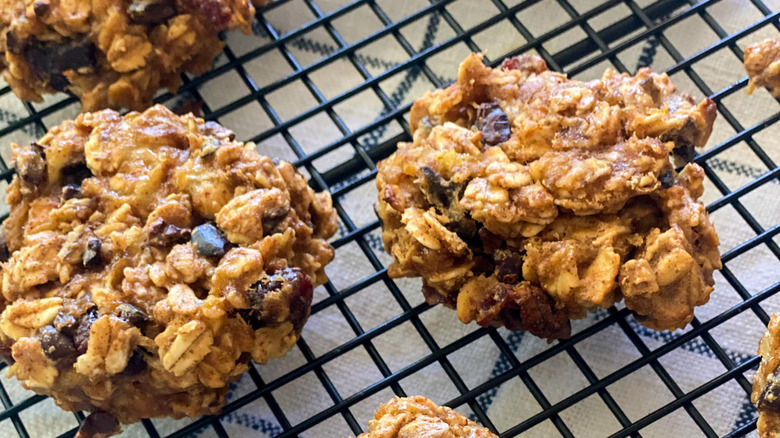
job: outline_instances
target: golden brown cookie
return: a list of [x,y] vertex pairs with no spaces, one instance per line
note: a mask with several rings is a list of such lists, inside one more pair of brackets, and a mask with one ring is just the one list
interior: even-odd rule
[[761,361],[759,368],[754,376],[751,399],[759,412],[759,418],[757,424],[758,433],[761,438],[775,438],[780,437],[780,312],[772,316],[766,332],[760,341],[758,351]]
[[[295,344],[310,313],[313,287],[326,282],[324,267],[335,253],[326,240],[336,231],[336,216],[327,193],[316,194],[291,164],[259,155],[254,144],[237,142],[229,130],[190,115],[179,117],[160,105],[122,117],[112,110],[83,114],[54,128],[36,143],[12,146],[18,173],[9,187],[7,200],[12,210],[3,227],[9,258],[2,263],[0,309],[0,352],[11,365],[10,372],[27,388],[52,397],[62,409],[104,412],[124,423],[157,416],[183,417],[217,413],[224,403],[228,385],[247,370],[250,358],[259,363],[285,355]],[[111,431],[111,424],[97,419],[91,423]]]
[[715,117],[715,103],[707,99],[698,104],[674,87],[667,76],[642,69],[634,77],[607,70],[601,79],[583,83],[548,70],[541,57],[523,56],[506,60],[499,69],[483,66],[480,55],[471,55],[461,64],[457,81],[450,87],[425,94],[411,108],[412,143],[399,143],[398,151],[378,165],[379,215],[383,224],[383,241],[394,262],[389,269],[391,277],[422,276],[426,300],[456,308],[461,321],[525,330],[547,339],[569,337],[569,318],[582,318],[589,311],[610,306],[622,298],[643,324],[656,329],[681,328],[692,320],[694,307],[706,303],[713,286],[713,270],[720,268],[718,239],[701,202],[703,170],[692,162],[676,173],[670,154],[680,162],[691,161],[694,147],[705,145]]
[[16,95],[24,100],[41,102],[43,94],[66,91],[80,97],[84,112],[106,108],[142,110],[150,106],[155,93],[164,87],[174,93],[181,84],[181,73],[199,74],[207,71],[224,45],[217,34],[225,29],[239,28],[249,34],[254,8],[248,0],[0,0],[0,69]]
[[498,438],[493,433],[466,418],[449,408],[438,406],[423,396],[414,396],[406,398],[396,398],[384,404],[375,412],[374,419],[369,422],[369,431],[359,436],[359,438]]
[[744,67],[748,74],[749,80],[749,84],[747,89],[748,93],[752,93],[756,87],[767,87],[773,97],[780,97],[780,39],[768,39],[752,44],[744,50]]

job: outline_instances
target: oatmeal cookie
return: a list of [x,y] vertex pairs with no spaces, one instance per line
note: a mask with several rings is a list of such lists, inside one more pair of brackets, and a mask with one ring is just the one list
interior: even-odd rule
[[379,216],[383,224],[383,241],[394,262],[389,269],[390,277],[422,276],[426,301],[456,308],[459,320],[528,331],[544,339],[567,338],[570,333],[570,318],[582,318],[589,311],[609,306],[625,297],[626,304],[643,324],[656,329],[681,328],[692,320],[694,307],[706,303],[713,286],[713,270],[720,268],[718,238],[699,199],[702,193],[703,170],[692,162],[676,173],[670,154],[682,163],[692,159],[694,147],[704,145],[711,131],[716,105],[708,98],[698,104],[674,87],[667,76],[642,69],[634,77],[607,70],[601,79],[583,83],[548,70],[540,57],[523,56],[506,60],[499,69],[485,67],[476,53],[462,62],[456,84],[423,96],[411,108],[412,143],[400,143],[397,152],[378,165]]
[[759,413],[757,425],[758,433],[761,438],[775,438],[780,437],[780,312],[772,316],[766,332],[760,341],[758,349],[758,354],[761,358],[760,366],[754,376],[751,400],[756,406]]
[[748,93],[752,93],[756,87],[767,87],[773,97],[780,97],[780,39],[767,39],[760,42],[755,43],[747,47],[744,52],[744,67],[748,74],[749,82],[747,89]]
[[224,45],[217,33],[236,27],[249,34],[254,8],[248,0],[0,0],[0,69],[16,95],[24,100],[41,102],[43,94],[65,91],[80,97],[84,112],[107,108],[143,110],[150,106],[155,93],[163,87],[175,93],[181,83],[181,73],[199,74],[207,71]]
[[466,418],[449,408],[438,406],[423,396],[414,396],[406,398],[396,398],[382,405],[375,413],[374,419],[369,422],[369,431],[359,436],[358,438],[414,438],[418,437],[435,438],[498,438],[493,433]]
[[326,240],[336,231],[336,217],[328,193],[316,194],[291,164],[259,155],[254,144],[236,142],[231,131],[188,114],[181,118],[160,105],[123,117],[111,110],[83,114],[54,128],[36,143],[12,146],[17,172],[8,190],[9,217],[3,225],[9,257],[2,265],[0,288],[0,351],[11,364],[10,371],[27,388],[52,397],[62,409],[100,411],[125,423],[156,416],[183,417],[217,413],[224,403],[228,385],[247,370],[250,358],[259,364],[284,355],[296,344],[310,311],[313,287],[326,282],[324,267],[335,253]]

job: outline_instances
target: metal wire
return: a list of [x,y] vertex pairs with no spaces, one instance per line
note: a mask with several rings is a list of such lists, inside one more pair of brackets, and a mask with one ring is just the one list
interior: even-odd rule
[[[229,436],[219,419],[262,398],[282,428],[281,437],[297,436],[334,416],[341,416],[355,435],[363,431],[350,409],[367,398],[389,388],[400,397],[406,395],[399,382],[430,365],[438,363],[460,394],[446,404],[454,408],[467,404],[479,422],[497,431],[477,398],[517,377],[543,410],[502,432],[501,438],[516,436],[548,420],[564,438],[575,436],[558,414],[593,395],[599,396],[622,428],[610,437],[639,437],[642,429],[681,407],[706,437],[719,436],[692,402],[730,382],[735,382],[749,395],[752,387],[743,374],[757,366],[756,356],[735,364],[711,331],[748,310],[766,324],[769,317],[759,304],[780,291],[780,281],[752,295],[725,263],[761,245],[780,260],[780,249],[773,238],[780,233],[780,224],[765,229],[742,202],[743,197],[780,178],[780,170],[754,136],[780,120],[780,111],[754,125],[744,128],[723,101],[747,85],[745,78],[721,90],[712,90],[692,66],[725,47],[741,62],[743,54],[736,41],[768,25],[780,30],[780,12],[774,12],[761,0],[749,0],[764,18],[730,35],[707,10],[720,1],[659,0],[643,7],[632,0],[608,0],[580,14],[568,0],[554,0],[570,19],[541,35],[534,36],[517,14],[543,0],[527,0],[509,7],[501,0],[490,0],[498,13],[466,29],[446,8],[456,0],[433,0],[408,16],[394,22],[377,0],[355,0],[325,14],[315,0],[302,0],[298,6],[306,9],[315,17],[300,28],[281,35],[266,17],[292,0],[279,0],[257,11],[257,21],[269,40],[240,56],[225,48],[226,63],[197,78],[185,78],[181,91],[199,99],[198,88],[223,74],[234,71],[241,78],[246,94],[216,109],[203,105],[204,116],[212,121],[256,102],[274,125],[250,140],[260,142],[280,134],[297,158],[294,164],[308,171],[314,189],[331,191],[344,234],[332,244],[337,248],[355,243],[374,271],[352,285],[340,289],[330,282],[325,287],[328,296],[313,306],[313,315],[335,306],[353,333],[353,337],[330,351],[316,356],[303,338],[297,343],[306,363],[267,382],[253,365],[248,374],[257,389],[230,401],[218,417],[201,417],[167,437],[183,437],[208,427],[220,438]],[[596,323],[530,357],[518,359],[497,329],[480,328],[447,345],[440,346],[420,318],[431,306],[410,304],[367,242],[367,236],[379,228],[377,220],[359,227],[339,200],[376,176],[376,163],[393,152],[397,142],[411,138],[405,118],[411,106],[389,96],[381,86],[382,82],[402,72],[414,71],[435,86],[447,85],[428,65],[431,58],[461,43],[473,51],[481,51],[474,36],[505,20],[527,41],[505,54],[511,56],[533,50],[542,56],[551,68],[574,75],[606,61],[621,71],[632,73],[622,62],[618,55],[639,43],[652,39],[672,57],[674,64],[666,70],[671,74],[682,73],[703,93],[717,102],[720,115],[736,133],[695,158],[722,196],[707,206],[711,213],[730,205],[756,235],[723,253],[723,276],[743,301],[704,322],[694,320],[691,329],[655,348],[648,347],[629,322],[629,310],[612,308]],[[675,400],[632,422],[607,387],[647,365],[671,392]],[[685,392],[659,361],[662,356],[699,337],[727,370],[691,391]],[[609,327],[618,327],[642,356],[600,378],[575,347]],[[447,356],[482,339],[490,339],[509,362],[509,367],[473,388],[468,387]],[[275,398],[273,392],[309,373],[313,373],[333,404],[299,423],[293,425]],[[531,376],[528,370],[564,352],[586,378],[588,386],[552,404]],[[379,380],[347,397],[341,396],[323,366],[361,346],[382,375]],[[731,191],[709,165],[710,160],[743,141],[769,171]],[[409,322],[431,353],[393,372],[373,343],[378,337]],[[345,299],[375,284],[384,285],[403,312],[372,328],[364,330]],[[663,32],[690,17],[698,17],[716,34],[718,41],[686,59]],[[375,93],[384,110],[374,122],[353,131],[334,108],[365,90]],[[347,61],[363,79],[360,84],[329,98],[317,86],[311,74],[338,61]],[[324,114],[339,131],[341,138],[307,153],[289,130],[298,124]],[[265,96],[292,83],[302,83],[317,102],[312,107],[284,121]],[[385,37],[393,37],[409,58],[373,76],[358,52]],[[329,54],[303,67],[288,46],[313,30],[324,30],[337,45]],[[454,36],[415,50],[402,30],[419,19],[432,17],[445,22]],[[245,65],[272,51],[278,51],[293,72],[267,85],[258,86],[247,71]],[[0,128],[0,137],[19,131],[46,132],[44,118],[76,102],[67,98],[41,109],[26,103],[27,116]],[[382,25],[379,30],[349,44],[334,23],[362,8],[371,11]],[[30,437],[19,414],[46,399],[35,395],[15,404],[0,384],[0,422],[9,418],[21,438]],[[314,166],[314,161],[348,144],[353,156],[323,173]],[[627,7],[631,14],[597,31],[588,21],[617,6]],[[574,28],[583,31],[587,37],[551,54],[545,44]],[[364,137],[378,128],[396,123],[403,131],[369,146]],[[727,433],[728,437],[744,436],[755,429],[755,420]],[[0,157],[0,178],[10,181],[14,173]],[[141,424],[151,438],[161,436],[152,420]],[[174,97],[164,93],[157,102],[169,102]],[[72,437],[77,432],[75,427],[59,436]],[[0,97],[11,92],[7,87],[0,90]],[[502,59],[491,59],[489,63],[497,65]],[[79,423],[85,416],[76,412]]]

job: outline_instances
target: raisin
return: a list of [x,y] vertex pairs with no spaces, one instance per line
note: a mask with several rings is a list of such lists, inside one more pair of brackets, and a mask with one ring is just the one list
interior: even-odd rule
[[672,170],[668,170],[660,176],[660,180],[662,188],[667,189],[673,186],[675,182],[674,176],[674,172]]
[[191,234],[191,240],[200,254],[206,257],[222,257],[227,251],[229,247],[229,242],[224,238],[216,227],[207,223],[199,226],[195,227]]
[[494,146],[505,142],[509,140],[511,136],[511,129],[508,117],[497,103],[484,103],[479,105],[477,113],[477,127],[483,134],[482,140],[485,145]]
[[176,5],[175,0],[134,0],[128,7],[127,12],[131,21],[138,24],[151,25],[155,25],[163,23],[177,14]]
[[251,308],[242,312],[242,316],[256,329],[273,324],[278,324],[278,316],[273,308],[268,308],[265,303],[267,296],[273,293],[284,293],[282,301],[286,302],[288,309],[287,321],[291,322],[296,331],[301,330],[309,315],[313,292],[313,288],[310,277],[298,268],[285,268],[263,279],[247,292]]
[[0,233],[0,262],[7,262],[10,257],[10,251],[7,246],[6,237],[4,233]]
[[151,224],[149,229],[150,243],[155,246],[163,248],[167,248],[176,244],[187,242],[191,239],[191,231],[187,228],[181,228],[171,224],[167,224],[161,219],[159,219],[152,224]]
[[81,196],[81,190],[80,186],[72,184],[68,184],[62,187],[61,194],[61,198],[63,202],[70,199],[77,198]]
[[515,251],[507,249],[499,252],[495,257],[495,261],[497,269],[497,278],[500,282],[513,285],[518,283],[523,279],[522,274],[522,270],[523,258],[521,254]]
[[30,66],[37,76],[47,81],[54,76],[69,70],[76,70],[87,67],[93,67],[97,64],[96,49],[93,43],[86,39],[81,40],[51,43],[46,43],[35,41],[26,47],[26,58]]
[[67,335],[61,331],[59,331],[52,326],[46,326],[40,329],[39,334],[42,348],[47,357],[55,361],[62,361],[67,363],[71,363],[75,362],[77,356],[75,347],[72,339]]
[[768,376],[766,386],[760,395],[756,404],[757,409],[762,410],[768,410],[776,413],[780,413],[780,370],[776,370]]
[[116,309],[118,316],[132,325],[140,328],[144,327],[149,320],[149,316],[145,312],[130,304],[124,303],[118,305]]
[[26,151],[22,152],[17,159],[17,171],[24,182],[32,186],[37,186],[44,182],[46,178],[46,164],[44,151],[43,147],[33,141]]
[[91,326],[98,317],[97,313],[93,308],[81,317],[77,327],[73,336],[74,345],[79,356],[80,355],[86,353],[87,349]]
[[136,349],[128,360],[128,362],[125,368],[121,373],[122,375],[131,376],[139,374],[143,372],[148,368],[147,363],[145,359],[145,355],[140,349]]
[[97,411],[89,414],[80,426],[75,438],[105,438],[119,433],[120,429],[119,423],[117,419],[108,413],[101,411]]
[[494,234],[484,227],[481,227],[477,233],[479,237],[482,244],[483,250],[486,254],[491,254],[503,246],[504,240],[503,242],[502,238]]
[[90,238],[87,243],[87,246],[82,258],[83,266],[86,267],[95,267],[101,265],[102,261],[102,257],[101,252],[102,244],[100,240],[96,238]]

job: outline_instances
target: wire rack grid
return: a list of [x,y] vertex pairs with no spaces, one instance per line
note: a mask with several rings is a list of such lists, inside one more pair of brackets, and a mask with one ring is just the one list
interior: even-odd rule
[[[344,425],[344,435],[364,432],[365,414],[387,395],[414,394],[408,379],[424,376],[434,365],[451,383],[455,395],[439,401],[466,414],[503,436],[577,436],[576,425],[565,416],[568,409],[596,398],[607,408],[601,412],[616,424],[611,437],[653,436],[652,425],[671,415],[688,416],[702,436],[745,436],[755,431],[755,414],[748,407],[743,419],[729,428],[715,427],[697,402],[726,385],[735,385],[745,401],[751,392],[750,375],[759,364],[755,355],[733,354],[730,346],[723,346],[720,328],[746,314],[765,325],[769,320],[766,303],[780,290],[778,279],[755,289],[731,262],[759,247],[774,261],[780,260],[779,225],[757,218],[748,197],[778,183],[780,172],[775,162],[779,151],[762,145],[765,138],[778,135],[779,107],[765,92],[756,118],[746,119],[731,107],[749,99],[742,91],[748,83],[739,65],[746,42],[778,34],[778,5],[764,0],[727,1],[723,0],[524,0],[441,0],[397,2],[390,0],[280,0],[258,10],[253,37],[230,35],[224,53],[208,74],[186,78],[179,97],[161,93],[157,101],[173,107],[195,103],[207,118],[239,130],[239,136],[286,157],[308,175],[315,190],[330,190],[339,216],[340,234],[333,242],[338,257],[347,247],[365,266],[350,279],[334,278],[318,292],[311,319],[327,314],[338,320],[348,333],[339,342],[322,350],[315,333],[305,331],[295,350],[299,359],[272,371],[253,364],[246,379],[251,388],[231,396],[221,415],[166,425],[156,420],[146,420],[134,428],[151,437],[230,436],[229,422],[242,422],[237,414],[260,401],[272,419],[249,427],[271,436],[320,436],[318,425],[335,421]],[[387,276],[388,257],[382,253],[377,219],[354,213],[356,206],[367,210],[377,162],[394,152],[397,142],[410,139],[407,115],[417,90],[445,86],[452,80],[462,54],[489,48],[485,61],[494,66],[506,57],[531,52],[541,55],[550,68],[577,78],[595,78],[608,66],[629,74],[646,65],[668,72],[679,87],[719,103],[715,138],[694,160],[707,171],[710,215],[726,209],[749,230],[749,236],[726,246],[720,279],[737,298],[685,330],[662,336],[662,342],[649,343],[627,309],[618,305],[576,326],[572,339],[539,348],[531,354],[519,354],[512,334],[503,329],[470,327],[445,340],[425,317],[436,310],[419,299],[419,283],[394,281]],[[8,142],[36,138],[59,120],[77,114],[79,104],[72,98],[55,97],[42,104],[25,103],[21,114],[0,111],[1,171],[6,184],[14,173],[8,166]],[[640,413],[628,412],[610,388],[641,370],[648,370],[671,394],[668,401]],[[693,385],[682,385],[664,357],[695,341],[721,363],[724,370]],[[604,332],[621,333],[639,354],[607,371],[595,370],[581,347]],[[33,436],[24,413],[50,401],[40,396],[12,397],[9,380],[2,380],[0,421],[22,438]],[[477,383],[452,361],[454,356],[481,343],[497,348],[504,364]],[[501,387],[511,383],[533,398],[539,409],[520,413],[510,422],[493,419],[489,401]],[[423,344],[423,353],[407,363],[397,364],[386,357],[380,338],[402,326],[410,327]],[[585,382],[558,397],[537,379],[534,370],[560,363],[565,358]],[[375,368],[376,378],[344,391],[343,376],[331,366],[359,350]],[[280,394],[283,387],[304,378],[328,399],[303,413],[292,412]],[[362,322],[361,311],[350,300],[380,286],[388,305],[398,310],[374,325]],[[736,27],[720,9],[726,3],[750,9],[755,19],[747,26]],[[712,82],[702,71],[709,61],[731,65],[731,81]],[[706,44],[691,48],[684,36],[693,26],[710,34]],[[41,436],[72,437],[85,415],[76,412],[70,427]],[[550,26],[528,17],[527,10],[555,11]],[[746,167],[723,157],[736,150],[756,164]],[[349,71],[334,82],[321,79],[335,67]],[[735,170],[744,178],[735,186],[723,176]],[[7,86],[0,90],[0,103],[15,99]],[[474,11],[476,2],[483,14],[464,15],[461,11]],[[360,95],[366,99],[366,110],[353,100]],[[279,68],[270,74],[261,69],[271,64]],[[399,2],[406,5],[403,13],[397,12]]]

